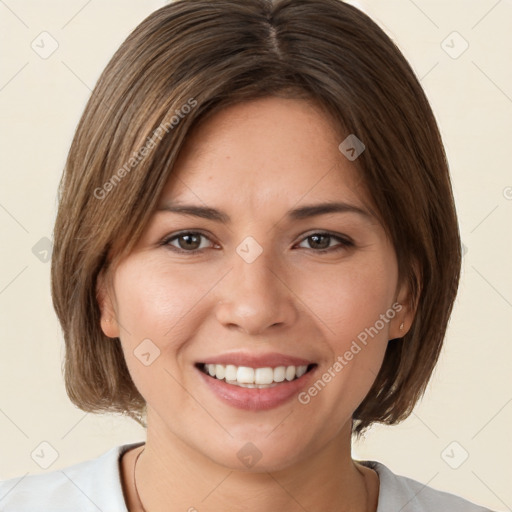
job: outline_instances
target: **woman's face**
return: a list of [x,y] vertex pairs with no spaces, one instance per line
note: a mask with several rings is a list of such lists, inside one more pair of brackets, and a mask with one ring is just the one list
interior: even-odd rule
[[[275,470],[309,458],[349,431],[352,414],[368,392],[380,368],[388,340],[403,335],[409,325],[408,312],[396,303],[406,303],[406,290],[397,288],[398,269],[394,249],[374,216],[355,167],[337,148],[343,139],[317,107],[306,101],[270,97],[233,106],[211,117],[190,136],[150,222],[132,253],[113,272],[113,287],[102,300],[102,327],[107,335],[120,337],[129,371],[148,407],[148,431],[175,444],[177,440],[209,460],[231,468],[249,467],[247,456],[258,459],[257,470]],[[344,203],[340,210],[322,214],[313,208],[328,203]],[[251,380],[272,384],[265,387],[246,387]],[[204,373],[213,368],[223,380]],[[171,209],[195,209],[196,215]],[[398,327],[403,320],[407,326],[403,332]]]

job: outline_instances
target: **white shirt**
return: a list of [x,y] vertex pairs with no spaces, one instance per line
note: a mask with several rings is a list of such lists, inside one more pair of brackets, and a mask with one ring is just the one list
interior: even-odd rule
[[[128,512],[123,493],[120,472],[120,458],[124,452],[144,443],[139,442],[117,446],[95,459],[88,460],[62,469],[40,474],[24,476],[0,481],[0,512]],[[395,475],[383,464],[373,461],[359,461],[378,472],[380,482],[377,512],[490,512],[489,509],[475,505],[455,495],[435,490],[409,478]],[[200,504],[190,504],[201,510]]]

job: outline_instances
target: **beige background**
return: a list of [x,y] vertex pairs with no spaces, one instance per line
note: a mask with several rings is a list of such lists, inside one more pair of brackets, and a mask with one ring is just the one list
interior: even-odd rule
[[[361,0],[358,4],[386,30],[408,58],[426,90],[440,125],[449,158],[465,253],[461,286],[439,366],[423,400],[405,423],[394,427],[374,427],[354,449],[354,457],[379,460],[394,470],[440,489],[448,490],[497,510],[512,510],[512,474],[508,462],[511,458],[512,385],[510,375],[511,347],[512,273],[510,265],[512,210],[511,136],[512,132],[512,0]],[[2,56],[0,67],[1,151],[0,224],[2,235],[0,277],[0,479],[44,471],[30,456],[45,440],[59,453],[47,472],[100,455],[115,445],[144,439],[144,431],[133,421],[116,415],[98,416],[84,413],[72,405],[66,396],[61,373],[63,342],[50,299],[49,262],[44,262],[44,237],[50,238],[56,209],[56,189],[74,129],[96,79],[117,47],[141,20],[165,1],[77,0],[62,1],[0,0],[0,30]],[[49,58],[42,59],[31,47],[32,40],[41,46],[39,34],[46,30],[59,46]],[[45,39],[45,50],[51,49],[51,39]],[[466,40],[469,46],[460,56]]]

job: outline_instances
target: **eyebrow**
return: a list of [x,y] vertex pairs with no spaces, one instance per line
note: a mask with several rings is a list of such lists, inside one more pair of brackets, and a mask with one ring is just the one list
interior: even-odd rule
[[[289,211],[285,216],[290,220],[300,220],[321,215],[336,213],[350,213],[357,214],[363,217],[367,220],[371,220],[372,214],[366,210],[354,205],[343,202],[328,202],[303,206]],[[226,213],[215,208],[191,205],[172,203],[166,203],[157,208],[157,211],[163,211],[198,217],[210,220],[221,222],[226,224],[231,222],[230,216]]]

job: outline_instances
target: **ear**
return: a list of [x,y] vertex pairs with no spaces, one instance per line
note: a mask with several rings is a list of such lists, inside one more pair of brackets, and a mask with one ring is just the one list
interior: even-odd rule
[[113,338],[119,337],[120,332],[117,320],[117,315],[114,306],[114,301],[112,298],[112,287],[109,285],[108,280],[103,270],[102,270],[98,276],[96,284],[96,296],[101,314],[100,319],[102,332],[108,337]]
[[402,338],[408,333],[414,320],[416,314],[418,303],[418,297],[421,287],[421,283],[418,262],[414,262],[412,270],[413,277],[417,284],[417,290],[411,290],[410,279],[405,278],[397,288],[396,298],[392,308],[397,312],[390,324],[389,335],[389,339]]

